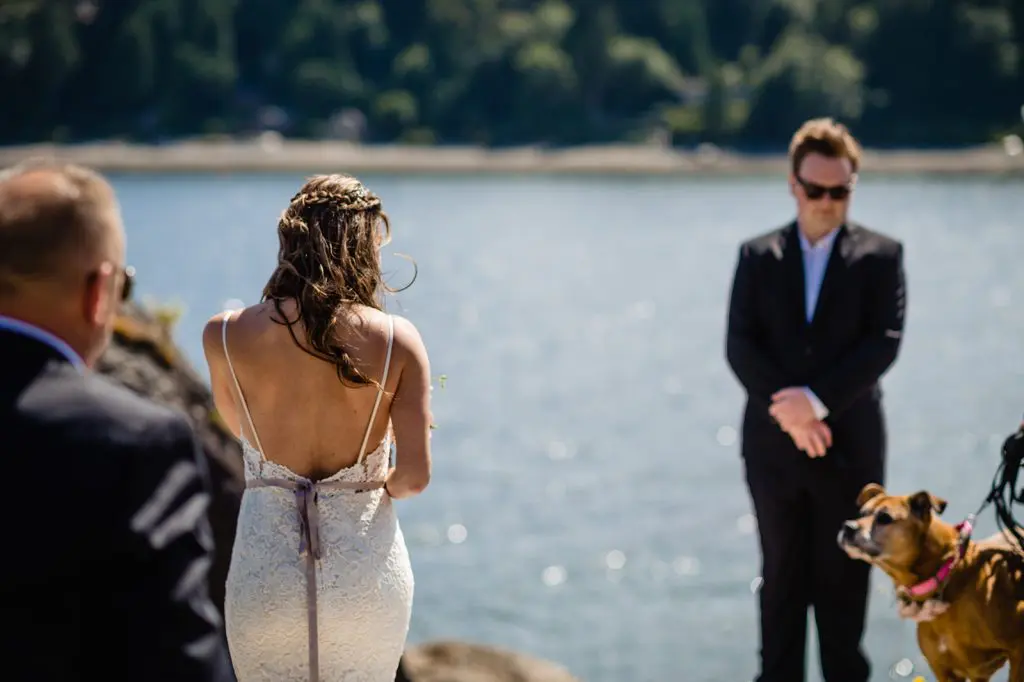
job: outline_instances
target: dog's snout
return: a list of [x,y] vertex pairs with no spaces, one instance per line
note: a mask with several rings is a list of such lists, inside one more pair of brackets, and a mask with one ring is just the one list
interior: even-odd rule
[[855,542],[855,538],[858,531],[858,526],[856,521],[846,521],[837,534],[837,542],[841,548],[845,548],[849,545]]

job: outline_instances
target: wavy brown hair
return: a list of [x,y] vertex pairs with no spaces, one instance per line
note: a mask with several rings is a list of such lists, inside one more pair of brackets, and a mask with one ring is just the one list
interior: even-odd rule
[[[352,306],[359,305],[383,311],[383,293],[399,291],[384,283],[378,250],[390,241],[391,226],[380,199],[355,178],[347,175],[315,175],[303,185],[282,214],[278,223],[279,249],[277,266],[263,290],[262,300],[272,302],[279,318],[273,321],[287,326],[294,342],[301,350],[335,365],[341,382],[354,386],[380,385],[360,371],[346,348],[338,341],[336,327]],[[281,305],[289,299],[296,303],[295,319],[289,319]],[[305,343],[299,340],[293,326],[301,323]]]
[[803,159],[811,153],[817,153],[829,158],[845,158],[850,161],[853,173],[858,173],[862,152],[860,145],[844,124],[836,122],[833,118],[824,117],[809,120],[803,123],[791,139],[789,151],[792,174],[798,176]]

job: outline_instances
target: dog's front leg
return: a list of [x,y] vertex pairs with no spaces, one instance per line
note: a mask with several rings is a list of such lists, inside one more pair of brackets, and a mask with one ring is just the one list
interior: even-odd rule
[[[936,677],[936,682],[968,682],[967,678],[961,677],[952,673],[944,671],[933,671]],[[987,682],[988,678],[984,680],[971,680],[970,682]]]
[[[969,682],[968,679],[957,675],[944,669],[937,670],[933,668],[933,672],[936,678],[936,682]],[[970,682],[988,682],[988,677],[983,680],[971,680]]]
[[934,676],[936,682],[967,682],[967,679],[956,674],[948,665],[948,656],[939,638],[931,626],[918,624],[916,633],[919,649],[924,656]]
[[1024,682],[1024,649],[1021,649],[1010,657],[1008,682]]

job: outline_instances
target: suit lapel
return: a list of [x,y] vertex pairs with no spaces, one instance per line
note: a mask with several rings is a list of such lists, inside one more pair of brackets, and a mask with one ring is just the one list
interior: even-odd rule
[[815,313],[812,323],[819,318],[819,312],[825,310],[830,296],[837,287],[841,287],[848,273],[848,266],[856,239],[856,228],[844,224],[839,229],[828,260],[818,296]]
[[787,313],[801,328],[807,324],[806,309],[805,276],[802,252],[796,221],[784,228],[781,237],[781,242],[783,255],[782,261],[787,287]]

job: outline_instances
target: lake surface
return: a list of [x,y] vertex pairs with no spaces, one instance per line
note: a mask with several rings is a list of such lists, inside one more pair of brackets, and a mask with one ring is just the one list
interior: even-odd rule
[[[754,589],[760,561],[735,438],[744,396],[724,362],[723,341],[728,290],[740,241],[791,219],[792,203],[782,178],[700,179],[367,176],[364,181],[383,198],[395,232],[384,258],[394,286],[408,283],[413,268],[394,253],[412,255],[420,269],[416,283],[389,302],[389,309],[414,320],[429,347],[434,375],[447,375],[446,386],[435,390],[434,479],[426,494],[398,505],[417,577],[411,642],[452,637],[488,642],[559,661],[586,682],[677,680],[688,682],[750,680],[756,671],[757,630]],[[889,485],[901,493],[926,488],[951,500],[945,519],[958,522],[984,499],[998,459],[998,446],[1024,412],[1024,269],[1024,182],[993,179],[867,178],[859,185],[852,216],[905,242],[910,307],[901,357],[884,381],[890,430]],[[276,261],[276,219],[304,178],[290,175],[231,176],[115,176],[127,222],[129,259],[137,268],[140,295],[185,305],[176,339],[205,376],[199,331],[231,299],[254,303]],[[896,618],[890,581],[877,571],[866,644],[878,681],[930,674],[915,645],[914,626]],[[811,643],[809,680],[818,680],[816,647]],[[992,514],[984,514],[978,533],[994,531]]]

